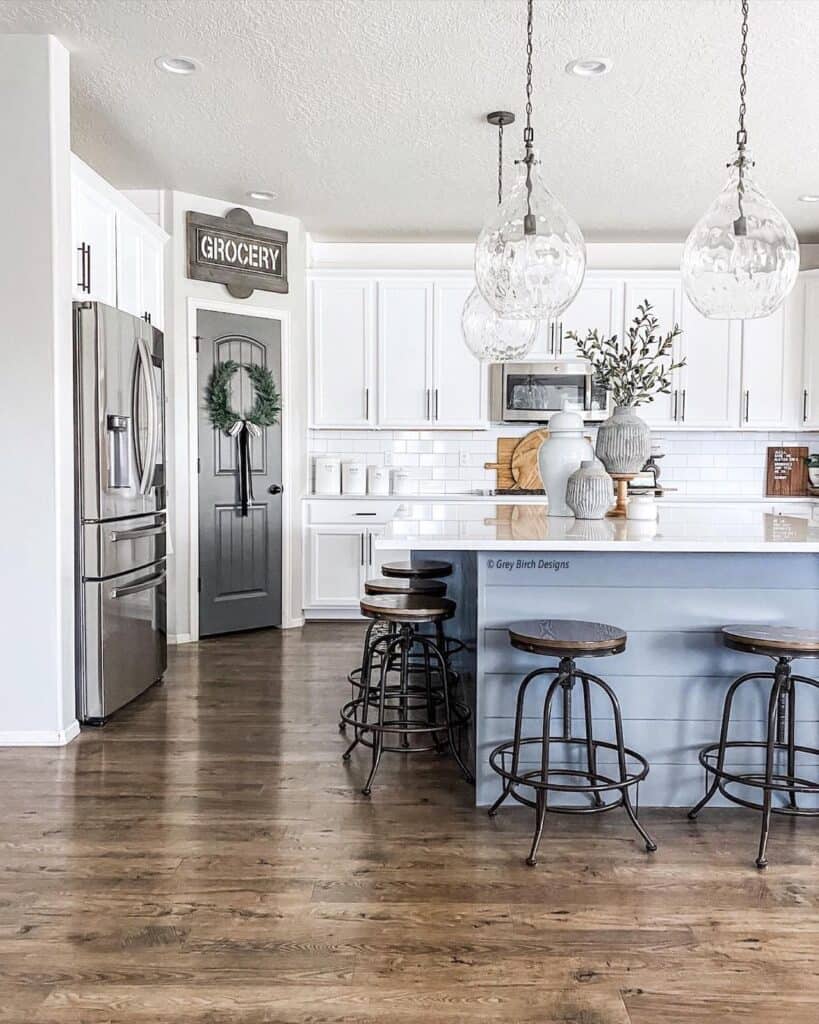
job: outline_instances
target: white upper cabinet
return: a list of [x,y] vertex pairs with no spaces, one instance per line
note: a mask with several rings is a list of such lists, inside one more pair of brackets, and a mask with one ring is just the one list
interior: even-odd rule
[[433,331],[433,283],[425,280],[392,280],[378,282],[378,421],[381,426],[400,428],[424,426],[433,423],[432,341]]
[[772,316],[742,321],[741,426],[751,428],[774,428],[786,426],[791,422],[787,384],[790,378],[787,345],[787,306],[783,305]]
[[[670,275],[664,279],[658,274],[641,278],[629,278],[625,283],[624,338],[638,310],[638,306],[646,300],[651,304],[653,314],[659,320],[658,332],[664,337],[681,319],[682,286],[678,275]],[[639,415],[653,427],[672,426],[676,424],[680,408],[680,390],[678,374],[674,372],[670,394],[659,394],[650,402],[638,408]],[[667,362],[678,362],[681,355],[681,343],[679,337]]]
[[803,284],[804,292],[804,308],[802,358],[802,385],[800,399],[800,425],[810,429],[819,429],[819,276],[811,275],[805,277]]
[[577,355],[575,344],[565,336],[569,333],[575,333],[584,339],[589,330],[597,329],[600,337],[608,337],[615,334],[621,339],[623,331],[624,299],[624,280],[596,278],[587,275],[576,297],[552,329],[545,331],[551,346],[546,355],[556,358],[573,358]]
[[311,329],[312,422],[317,427],[365,427],[375,424],[374,368],[375,364],[375,283],[368,279],[317,279],[312,282]]
[[464,304],[475,284],[471,278],[434,283],[432,412],[433,425],[450,428],[479,428],[487,426],[487,380],[485,367],[467,349],[462,333],[461,318]]
[[742,327],[739,321],[715,320],[704,317],[683,293],[681,321],[682,333],[680,350],[687,363],[679,372],[678,379],[679,388],[676,423],[681,426],[720,429],[736,427],[738,423],[742,334]]
[[76,172],[76,165],[72,165],[72,227],[74,275],[72,285],[73,298],[78,300],[99,301],[112,306],[117,304],[116,246],[116,211],[104,195],[99,192],[89,178]]
[[72,232],[75,274],[73,284],[73,297],[78,300],[99,301],[146,319],[162,330],[164,320],[163,253],[168,235],[119,192],[76,157],[72,157]]

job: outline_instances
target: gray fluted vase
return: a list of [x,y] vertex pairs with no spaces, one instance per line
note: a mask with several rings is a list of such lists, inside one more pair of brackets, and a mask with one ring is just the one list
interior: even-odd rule
[[566,493],[566,503],[572,510],[578,520],[601,520],[614,502],[614,493],[612,480],[598,459],[582,461],[580,466],[568,479]]
[[617,406],[610,417],[601,424],[598,431],[596,445],[596,454],[603,464],[608,473],[628,475],[639,473],[649,458],[651,450],[651,434],[649,426],[636,414],[631,406]]

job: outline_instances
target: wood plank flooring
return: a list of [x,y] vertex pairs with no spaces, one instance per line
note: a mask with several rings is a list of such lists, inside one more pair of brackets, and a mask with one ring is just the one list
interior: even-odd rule
[[370,801],[360,795],[368,754],[356,752],[348,767],[340,762],[345,743],[336,726],[337,707],[348,691],[341,681],[359,654],[361,626],[326,623],[287,633],[271,631],[209,641],[173,650],[166,684],[147,693],[103,730],[88,730],[67,749],[0,749],[0,1021],[24,1024],[336,1022],[378,1024],[485,1022],[559,1024],[781,1024],[815,1024],[819,1019],[819,831],[816,822],[775,820],[767,873],[753,868],[758,820],[752,812],[711,810],[693,825],[678,811],[643,812],[661,850],[648,857],[623,816],[549,818],[537,869],[524,866],[531,826],[529,811],[504,808],[494,821],[472,806],[473,795],[448,758],[386,756]]

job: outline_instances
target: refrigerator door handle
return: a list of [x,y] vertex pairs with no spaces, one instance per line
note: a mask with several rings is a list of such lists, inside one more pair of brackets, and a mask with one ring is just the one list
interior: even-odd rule
[[149,590],[158,588],[166,579],[166,573],[164,570],[151,577],[130,585],[112,589],[110,595],[112,599],[120,599],[138,593]]
[[[138,467],[140,471],[139,493],[144,495],[150,486],[155,466],[154,462],[156,442],[156,405],[154,394],[152,364],[146,345],[141,337],[137,337],[138,363],[134,370],[133,394],[135,433],[135,446],[138,457]],[[145,458],[141,457],[139,434],[140,425],[137,414],[139,402],[139,372],[140,368],[148,398],[148,420],[147,429],[148,435]]]
[[157,526],[137,528],[123,531],[115,530],[111,532],[110,536],[111,542],[116,542],[139,539],[154,536],[164,535],[167,527],[163,524]]

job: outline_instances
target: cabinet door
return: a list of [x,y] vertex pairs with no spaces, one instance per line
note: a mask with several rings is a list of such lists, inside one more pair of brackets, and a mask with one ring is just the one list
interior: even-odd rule
[[787,421],[785,386],[785,306],[768,317],[743,321],[741,425],[757,428],[773,428],[785,426]]
[[739,321],[715,320],[704,317],[683,294],[681,326],[683,330],[681,350],[686,362],[679,374],[680,389],[678,402],[677,421],[680,425],[720,429],[736,427],[738,423],[742,327]]
[[[646,300],[650,303],[659,322],[658,330],[663,336],[680,322],[682,289],[678,278],[672,278],[662,281],[648,277],[644,279],[630,279],[626,282],[625,295],[625,320],[623,332],[624,337],[638,311],[638,305]],[[675,373],[670,394],[659,394],[650,402],[638,408],[638,415],[653,426],[669,426],[675,424],[679,406],[679,384]],[[678,339],[667,363],[678,361],[680,356],[680,344]]]
[[575,299],[563,314],[554,331],[554,355],[559,358],[573,358],[577,355],[575,344],[565,336],[572,331],[584,339],[589,330],[597,329],[602,338],[615,334],[621,339],[623,331],[624,282],[620,280],[595,279],[587,277]]
[[378,416],[380,425],[398,428],[429,425],[432,421],[432,283],[417,281],[381,281],[378,286]]
[[308,527],[308,540],[305,607],[355,607],[359,604],[367,556],[366,529],[342,526]]
[[142,255],[142,232],[136,223],[123,215],[117,215],[116,271],[117,269],[117,307],[135,316],[142,317],[145,311],[143,300]]
[[317,427],[366,427],[374,424],[374,405],[372,391],[374,356],[374,284],[364,279],[345,280],[315,280],[312,284],[310,343],[312,370],[312,422]]
[[140,256],[141,261],[140,274],[142,285],[142,308],[139,315],[148,315],[149,322],[160,330],[164,330],[163,285],[163,243],[152,235],[143,232]]
[[433,384],[432,415],[433,425],[444,428],[486,428],[487,382],[486,369],[468,350],[464,341],[461,326],[461,316],[464,304],[473,287],[471,278],[461,281],[443,282],[434,284],[433,359],[434,380]]
[[[74,255],[73,297],[82,300],[99,301],[112,306],[117,305],[116,276],[116,215],[114,207],[87,182],[72,175],[72,232]],[[80,250],[84,245],[89,250],[84,257]]]
[[807,277],[804,281],[804,313],[802,359],[803,374],[800,411],[801,425],[813,429],[819,429],[819,277]]

